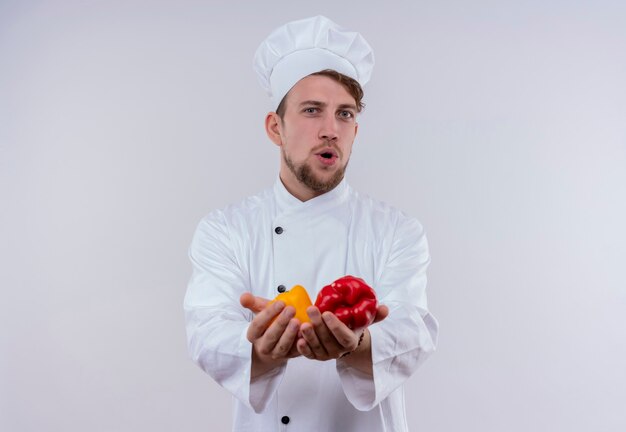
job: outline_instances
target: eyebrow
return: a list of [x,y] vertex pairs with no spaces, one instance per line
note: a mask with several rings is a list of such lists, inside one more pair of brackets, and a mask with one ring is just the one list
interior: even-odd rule
[[[326,107],[327,105],[328,104],[320,101],[312,100],[308,100],[300,103],[299,106],[301,107],[306,105],[310,105],[320,107]],[[356,111],[356,105],[352,104],[340,104],[337,109],[351,109]]]

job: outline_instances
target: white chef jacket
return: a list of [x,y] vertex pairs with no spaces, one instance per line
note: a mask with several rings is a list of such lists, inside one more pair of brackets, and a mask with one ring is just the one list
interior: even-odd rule
[[[422,227],[418,221],[387,205],[357,193],[344,180],[330,192],[304,202],[291,195],[278,178],[274,186],[237,204],[210,213],[199,223],[190,248],[193,271],[184,302],[189,351],[194,361],[234,396],[234,431],[358,432],[407,431],[403,384],[435,347],[438,328],[437,322],[427,309],[426,286],[426,269],[430,261],[426,238]],[[251,380],[251,343],[245,338],[252,313],[240,306],[239,297],[245,290],[265,298],[275,298],[279,284],[289,288],[297,284],[305,286],[313,301],[322,287],[345,275],[361,277],[376,290],[379,303],[389,306],[390,312],[386,319],[369,327],[373,362],[373,378],[349,366],[342,360],[318,361],[300,357],[289,360],[287,365]]]

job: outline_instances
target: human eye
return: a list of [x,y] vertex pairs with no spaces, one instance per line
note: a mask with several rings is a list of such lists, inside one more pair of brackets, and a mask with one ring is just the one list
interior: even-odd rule
[[304,113],[309,114],[314,114],[318,112],[320,110],[316,107],[305,107],[303,110]]
[[351,119],[354,117],[354,113],[348,110],[342,110],[337,114],[343,119]]

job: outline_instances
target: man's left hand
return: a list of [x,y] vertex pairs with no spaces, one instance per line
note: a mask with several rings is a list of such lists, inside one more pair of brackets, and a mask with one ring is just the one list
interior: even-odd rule
[[[357,333],[350,329],[331,312],[325,312],[322,315],[317,307],[311,306],[306,311],[312,323],[303,323],[300,328],[301,337],[297,340],[297,350],[304,356],[310,359],[324,361],[338,358],[357,349],[361,333],[367,330],[362,330]],[[376,317],[374,323],[381,321],[388,315],[389,309],[383,305],[378,308]]]

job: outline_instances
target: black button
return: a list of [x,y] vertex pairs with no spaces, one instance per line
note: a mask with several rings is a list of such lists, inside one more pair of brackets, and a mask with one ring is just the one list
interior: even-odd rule
[[275,233],[277,234],[281,234],[283,232],[283,228],[279,226],[280,227],[276,227],[275,229]]
[[278,292],[283,293],[286,291],[286,287],[282,284],[278,286],[277,289]]
[[281,422],[284,424],[288,424],[290,420],[291,419],[287,416],[283,416],[281,419]]

